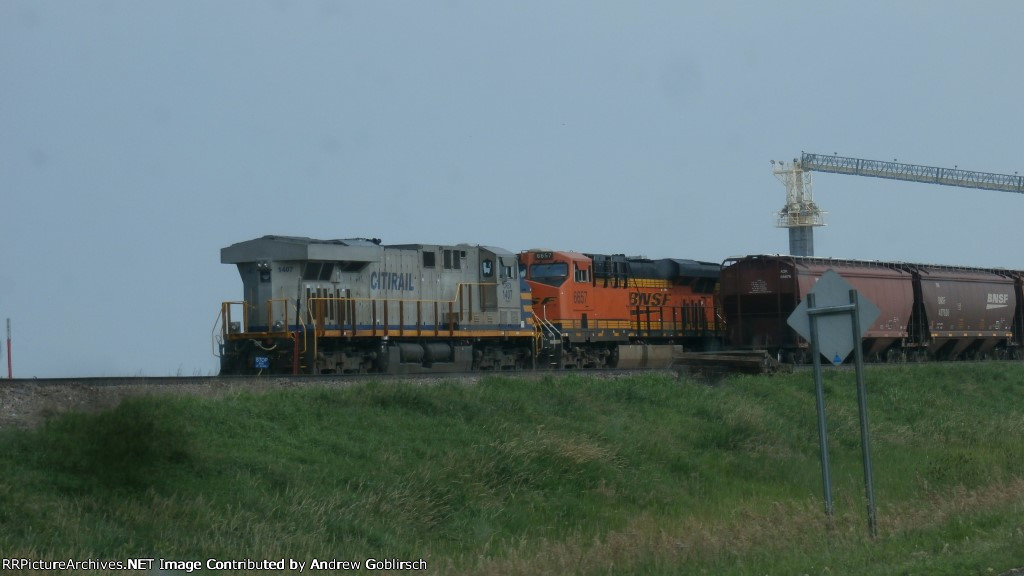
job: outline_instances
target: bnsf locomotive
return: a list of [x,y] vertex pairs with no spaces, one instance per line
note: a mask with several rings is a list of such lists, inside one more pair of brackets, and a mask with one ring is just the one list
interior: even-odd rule
[[597,367],[642,368],[669,367],[678,346],[706,348],[721,334],[714,296],[719,270],[717,264],[689,260],[629,258],[621,255],[603,255],[543,250],[531,250],[520,254],[520,262],[531,290],[534,318],[543,338],[545,363],[558,367],[593,368]]
[[317,240],[297,237],[267,236],[222,248],[221,262],[236,265],[242,278],[243,300],[222,303],[217,349],[223,374],[296,373],[410,372],[603,367],[637,368],[670,366],[674,347],[698,342],[702,346],[720,334],[714,296],[718,265],[684,260],[655,260],[532,249],[517,256],[501,248],[471,245],[383,245],[376,239]]

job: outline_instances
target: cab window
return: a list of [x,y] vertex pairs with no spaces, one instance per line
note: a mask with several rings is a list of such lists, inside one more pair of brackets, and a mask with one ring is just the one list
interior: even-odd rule
[[530,280],[540,283],[553,286],[559,286],[563,284],[568,277],[568,267],[566,263],[562,262],[556,263],[534,264],[530,266]]
[[577,263],[574,263],[574,271],[575,281],[578,283],[590,283],[590,269],[581,269]]

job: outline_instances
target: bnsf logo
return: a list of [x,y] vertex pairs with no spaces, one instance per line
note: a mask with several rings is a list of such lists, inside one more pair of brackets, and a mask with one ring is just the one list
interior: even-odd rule
[[986,310],[989,310],[1001,308],[1005,308],[1009,306],[1009,294],[993,294],[991,293],[987,295],[987,301]]
[[988,294],[987,304],[1007,304],[1009,300],[1009,294]]
[[630,306],[665,306],[669,304],[670,298],[670,294],[660,293],[655,293],[653,294],[647,293],[634,292],[630,294]]

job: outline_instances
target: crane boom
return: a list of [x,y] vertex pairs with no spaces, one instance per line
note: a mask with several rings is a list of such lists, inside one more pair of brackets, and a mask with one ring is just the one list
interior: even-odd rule
[[991,173],[908,164],[903,163],[862,159],[806,153],[801,154],[800,167],[805,171],[813,171],[875,177],[952,186],[1020,193],[1024,193],[1024,176]]

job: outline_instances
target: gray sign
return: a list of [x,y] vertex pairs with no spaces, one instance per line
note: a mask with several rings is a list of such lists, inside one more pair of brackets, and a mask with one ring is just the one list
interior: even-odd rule
[[[854,344],[852,316],[848,313],[842,314],[827,314],[817,315],[817,329],[820,353],[829,361],[838,366],[853,349]],[[816,309],[838,306],[846,306],[851,304],[850,290],[854,288],[830,268],[820,278],[808,294],[814,294]],[[787,323],[804,339],[810,341],[810,319],[806,297],[787,319]],[[880,313],[878,307],[864,298],[860,298],[858,309],[859,323],[862,329],[861,336],[871,326]]]

